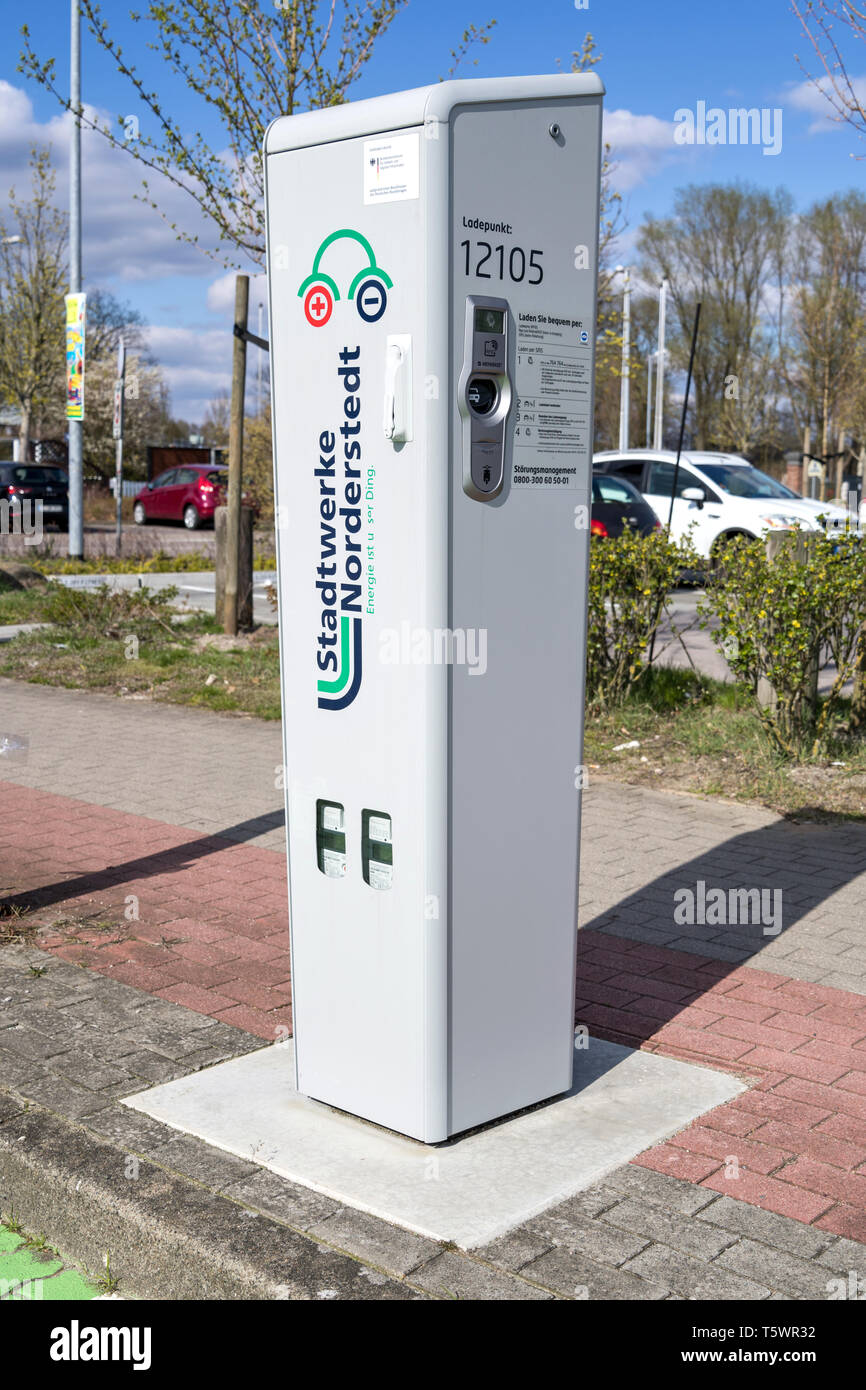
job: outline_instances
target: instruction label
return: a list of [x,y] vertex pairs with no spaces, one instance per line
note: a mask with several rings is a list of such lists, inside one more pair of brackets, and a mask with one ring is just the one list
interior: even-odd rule
[[364,143],[364,203],[368,204],[415,199],[419,198],[419,136],[414,134],[373,139]]
[[590,409],[592,380],[590,331],[583,321],[539,314],[519,314],[517,323],[515,424],[512,487],[575,487],[584,474],[591,441]]

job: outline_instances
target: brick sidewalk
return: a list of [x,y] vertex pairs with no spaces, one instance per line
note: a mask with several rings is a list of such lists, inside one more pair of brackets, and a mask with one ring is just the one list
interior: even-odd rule
[[61,958],[273,1041],[279,1028],[291,1027],[287,887],[284,855],[217,836],[204,837],[147,818],[0,782],[0,819],[6,828],[1,834],[15,867],[15,884],[6,884],[5,908],[29,908],[20,925],[42,922],[37,944]]
[[[866,841],[862,827],[785,823],[767,811],[601,783],[586,794],[577,1019],[598,1036],[736,1073],[752,1082],[749,1092],[634,1160],[633,1165],[678,1180],[685,1190],[721,1194],[760,1219],[754,1207],[852,1241],[866,1242]],[[0,683],[0,715],[8,727],[31,730],[31,759],[2,768],[0,804],[6,854],[5,913],[29,907],[19,924],[46,953],[268,1041],[291,1025],[285,867],[273,771],[280,758],[278,730],[258,723],[25,687],[16,688],[15,726],[1,704],[10,683]],[[673,924],[673,892],[700,879],[722,886],[784,886],[785,930],[768,939],[759,928],[681,927]],[[48,743],[51,729],[65,785],[82,790],[77,799],[59,795]],[[196,773],[194,788],[178,760],[181,748]],[[147,728],[134,737],[140,715]]]

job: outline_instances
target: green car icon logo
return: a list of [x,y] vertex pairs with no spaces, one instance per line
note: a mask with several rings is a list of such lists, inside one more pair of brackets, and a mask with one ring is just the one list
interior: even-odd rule
[[302,298],[306,321],[313,327],[323,327],[331,317],[335,301],[341,298],[336,280],[321,269],[321,263],[328,249],[334,242],[344,239],[354,240],[366,252],[367,262],[355,275],[349,287],[347,298],[354,301],[359,315],[365,323],[375,323],[382,317],[387,307],[387,290],[393,287],[393,279],[377,264],[372,245],[362,234],[352,229],[341,229],[325,238],[316,252],[311,273],[303,281],[298,291],[298,297]]

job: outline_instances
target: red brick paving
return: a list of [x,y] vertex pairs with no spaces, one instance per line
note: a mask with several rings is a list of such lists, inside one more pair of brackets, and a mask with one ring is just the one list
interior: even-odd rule
[[[580,938],[577,1017],[594,1035],[737,1074],[752,1083],[748,1091],[632,1161],[851,1239],[866,1241],[866,996],[586,930]],[[45,924],[38,944],[57,956],[271,1040],[291,1027],[285,862],[278,854],[51,794],[0,783],[0,815],[15,874],[6,899],[35,903],[32,920]],[[58,919],[94,914],[110,925],[56,925]],[[139,921],[125,920],[126,899],[133,894],[139,899]]]
[[[633,1162],[697,1183],[758,1206],[861,1241],[866,1240],[866,997],[747,967],[730,968],[704,958],[586,931],[582,934],[578,971],[581,1004],[577,1016],[594,1034],[753,1078],[756,1084],[742,1096],[704,1116],[669,1141],[640,1154]],[[678,1008],[658,1018],[657,1000],[677,997]]]
[[[5,896],[34,904],[32,919],[51,923],[60,918],[95,914],[110,926],[95,929],[89,922],[45,930],[37,943],[54,955],[271,1040],[291,1024],[290,995],[276,988],[289,982],[288,919],[285,860],[273,851],[199,834],[149,819],[7,783],[0,783],[0,814],[9,863],[15,863],[14,888]],[[127,898],[138,897],[139,921],[126,921]]]

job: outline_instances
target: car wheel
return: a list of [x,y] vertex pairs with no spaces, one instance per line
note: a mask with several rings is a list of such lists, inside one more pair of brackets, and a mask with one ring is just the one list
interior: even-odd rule
[[140,501],[136,501],[133,508],[133,520],[136,525],[142,526],[147,523],[147,517],[145,509],[143,505]]
[[186,529],[193,530],[198,528],[202,522],[197,508],[192,504],[188,504],[184,507],[183,514],[183,523]]

